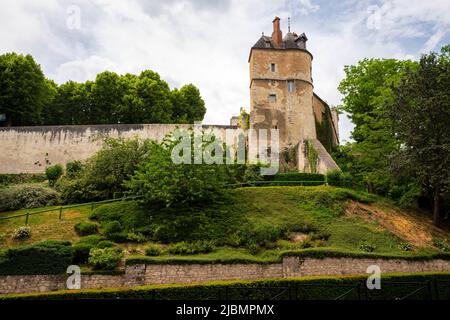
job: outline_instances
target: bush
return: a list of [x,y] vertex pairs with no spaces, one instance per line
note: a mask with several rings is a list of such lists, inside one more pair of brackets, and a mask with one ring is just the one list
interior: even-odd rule
[[150,256],[159,256],[162,252],[161,247],[156,245],[150,244],[152,245],[148,245],[145,249],[145,255]]
[[95,248],[91,249],[88,261],[92,265],[94,269],[101,270],[112,270],[116,268],[123,256],[122,250],[115,248]]
[[23,226],[14,230],[12,238],[16,240],[23,240],[27,239],[31,237],[31,228],[27,226]]
[[359,246],[360,250],[361,250],[365,252],[371,252],[375,251],[376,247],[375,245],[368,243],[364,243]]
[[103,236],[96,234],[95,235],[91,235],[85,236],[80,239],[78,243],[88,244],[94,247],[95,246],[97,246],[100,242],[105,240],[105,238]]
[[147,240],[146,236],[140,233],[132,232],[131,232],[127,234],[127,240],[131,242],[141,243],[147,241]]
[[444,252],[448,252],[450,251],[449,247],[449,243],[448,243],[447,239],[441,238],[433,238],[432,240],[433,246],[434,246]]
[[48,180],[49,180],[49,184],[50,186],[54,186],[54,185],[58,179],[62,176],[64,170],[62,165],[58,164],[51,166],[46,168],[46,169],[45,173]]
[[0,211],[10,211],[22,209],[27,209],[55,205],[59,203],[59,197],[57,192],[49,188],[31,184],[25,184],[23,185],[14,185],[0,190]]
[[72,247],[73,251],[73,264],[84,264],[88,262],[90,251],[93,247],[93,246],[87,243],[77,243]]
[[109,248],[113,247],[114,243],[111,241],[107,240],[103,240],[101,241],[97,244],[97,248]]
[[73,250],[69,241],[45,241],[36,244],[8,249],[0,259],[0,275],[24,275],[47,274],[60,274],[65,273],[68,266],[72,264],[73,258]]
[[193,254],[208,253],[214,250],[215,248],[214,243],[211,241],[197,241],[192,243],[184,242],[179,242],[170,246],[168,250],[168,252],[172,254],[187,255]]
[[80,161],[78,160],[74,160],[76,161],[70,161],[66,163],[66,177],[70,179],[72,179],[80,177],[82,173],[84,168],[84,164]]
[[[227,178],[225,165],[213,164],[195,164],[185,163],[176,164],[172,159],[172,152],[176,152],[183,140],[166,138],[161,144],[153,143],[148,156],[139,168],[125,184],[130,189],[129,194],[142,197],[141,203],[148,207],[184,207],[193,205],[202,206],[212,203],[223,196]],[[184,138],[188,139],[194,135],[189,130]],[[216,141],[208,145],[217,144],[220,149],[222,144]],[[191,146],[194,140],[192,137],[191,142],[187,147]],[[188,157],[192,156],[189,152]]]
[[109,236],[113,234],[122,232],[123,230],[123,228],[120,222],[116,220],[108,222],[104,225],[104,231],[105,235],[109,237]]
[[89,222],[80,222],[74,226],[74,228],[76,232],[79,236],[85,236],[95,234],[99,231],[98,230],[97,224]]

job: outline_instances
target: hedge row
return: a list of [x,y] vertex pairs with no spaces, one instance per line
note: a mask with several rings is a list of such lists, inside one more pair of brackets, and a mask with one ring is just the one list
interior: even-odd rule
[[298,300],[322,300],[335,299],[339,297],[349,300],[364,299],[392,300],[406,297],[408,294],[410,299],[450,299],[450,273],[441,273],[393,274],[381,276],[381,290],[367,290],[365,284],[367,277],[361,276],[312,277],[296,279],[271,279],[252,281],[238,281],[216,282],[192,285],[164,285],[114,289],[67,291],[43,293],[10,295],[2,296],[0,300],[16,300],[79,299],[137,299],[170,300],[264,300],[272,299],[285,300]]
[[323,174],[308,173],[296,172],[291,172],[287,173],[280,173],[275,175],[269,176],[265,176],[265,181],[274,182],[267,185],[300,185],[309,186],[320,185],[325,184],[326,180]]
[[0,253],[0,275],[24,275],[47,274],[60,274],[65,273],[68,266],[72,264],[73,258],[73,250],[69,241],[52,241],[48,240],[37,244],[14,248],[12,248]]
[[420,261],[437,259],[450,260],[450,253],[429,253],[396,255],[347,251],[331,248],[309,248],[311,249],[292,250],[282,251],[278,257],[271,259],[264,260],[257,258],[228,258],[220,259],[214,258],[182,257],[171,256],[165,257],[131,256],[126,261],[126,265],[147,264],[255,264],[260,264],[281,263],[283,258],[291,256],[322,259],[327,258],[349,258],[388,259],[400,259],[412,261]]

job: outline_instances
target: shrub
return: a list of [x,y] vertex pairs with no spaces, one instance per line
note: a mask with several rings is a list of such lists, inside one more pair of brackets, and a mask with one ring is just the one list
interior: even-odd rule
[[58,179],[62,176],[64,170],[62,166],[63,165],[58,164],[51,166],[47,167],[45,172],[46,176],[49,181],[49,185],[51,186],[55,186],[54,185]]
[[159,256],[162,252],[161,247],[153,244],[149,245],[145,248],[145,255],[150,256]]
[[97,224],[89,222],[80,222],[74,226],[74,228],[77,234],[81,236],[85,236],[95,234],[99,231],[98,230]]
[[97,246],[100,242],[105,240],[105,238],[103,236],[96,234],[95,235],[91,235],[85,236],[80,239],[78,243],[88,244],[94,247],[95,246]]
[[32,174],[23,173],[19,174],[0,174],[0,186],[5,186],[17,184],[36,183],[45,182],[46,178],[45,174]]
[[45,241],[36,244],[8,249],[0,260],[0,275],[17,275],[52,274],[58,274],[65,273],[68,266],[72,264],[73,258],[73,250],[69,241]]
[[10,211],[14,210],[36,208],[46,206],[55,205],[59,203],[59,197],[57,192],[49,188],[31,184],[25,184],[23,185],[16,185],[1,189],[0,190],[0,211]]
[[141,243],[147,241],[147,240],[146,236],[140,233],[132,232],[131,232],[127,234],[127,240],[131,242]]
[[84,264],[88,262],[90,251],[93,247],[93,246],[87,243],[77,243],[72,247],[73,251],[73,264]]
[[66,177],[70,179],[79,178],[82,173],[84,168],[84,164],[80,161],[78,160],[74,160],[76,161],[70,161],[66,163]]
[[123,254],[121,250],[117,248],[95,248],[91,249],[88,261],[92,265],[94,269],[103,270],[111,270],[116,268],[123,256]]
[[359,246],[360,250],[361,250],[365,252],[371,252],[375,251],[376,247],[375,245],[368,243],[364,243]]
[[184,242],[179,242],[170,246],[168,250],[169,253],[173,254],[188,255],[193,254],[208,253],[214,250],[215,247],[213,242],[211,241],[197,241],[192,243]]
[[113,234],[122,232],[123,230],[123,228],[120,222],[116,220],[108,222],[104,225],[104,232],[108,237]]
[[[148,156],[139,168],[125,184],[130,189],[129,194],[137,196],[143,196],[141,202],[148,207],[184,207],[192,205],[204,206],[213,202],[223,196],[225,187],[227,180],[225,165],[203,163],[194,165],[187,163],[176,164],[172,159],[172,152],[179,154],[177,150],[184,142],[183,138],[189,139],[194,134],[189,131],[186,136],[179,139],[173,139],[167,138],[161,144],[153,143]],[[214,144],[221,148],[222,144],[215,140],[211,142],[208,147]],[[195,139],[190,139],[192,143],[187,146],[189,149]],[[191,153],[187,154],[190,158]]]
[[111,241],[107,240],[103,240],[99,242],[96,247],[99,248],[108,248],[113,247],[114,243]]
[[13,239],[18,240],[23,240],[27,239],[31,237],[31,228],[27,226],[23,226],[14,230],[12,237]]
[[450,251],[449,246],[447,239],[441,238],[433,238],[432,240],[433,246],[434,246],[444,252],[448,252]]

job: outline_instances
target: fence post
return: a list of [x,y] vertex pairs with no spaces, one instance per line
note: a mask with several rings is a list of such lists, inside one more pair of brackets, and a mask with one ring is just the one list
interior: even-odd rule
[[63,219],[62,218],[62,211],[63,209],[61,205],[59,212],[59,220]]
[[29,217],[29,212],[26,213],[26,218],[25,225],[28,225]]

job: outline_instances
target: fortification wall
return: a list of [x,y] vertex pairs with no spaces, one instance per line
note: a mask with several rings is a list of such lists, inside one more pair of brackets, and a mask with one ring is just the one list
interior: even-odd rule
[[[168,134],[178,127],[188,128],[188,125],[163,124],[119,124],[115,125],[58,126],[22,127],[0,128],[0,174],[9,173],[43,173],[47,166],[59,163],[63,164],[73,160],[85,160],[100,149],[102,145],[102,137],[115,137],[150,139],[160,141]],[[222,133],[226,129],[234,129],[234,126],[206,126],[201,127],[206,130],[215,130]]]
[[[367,259],[345,258],[327,258],[323,259],[290,257],[285,257],[281,263],[267,264],[193,264],[135,265],[127,267],[124,274],[118,275],[103,275],[93,274],[81,275],[81,289],[92,289],[128,287],[159,284],[187,284],[227,280],[252,280],[268,278],[298,278],[307,276],[365,274],[367,269],[371,265],[378,265],[383,273],[405,273],[450,271],[450,260],[411,261],[396,259]],[[66,282],[69,275],[22,275],[20,276],[0,276],[0,294],[27,293],[66,290]]]

